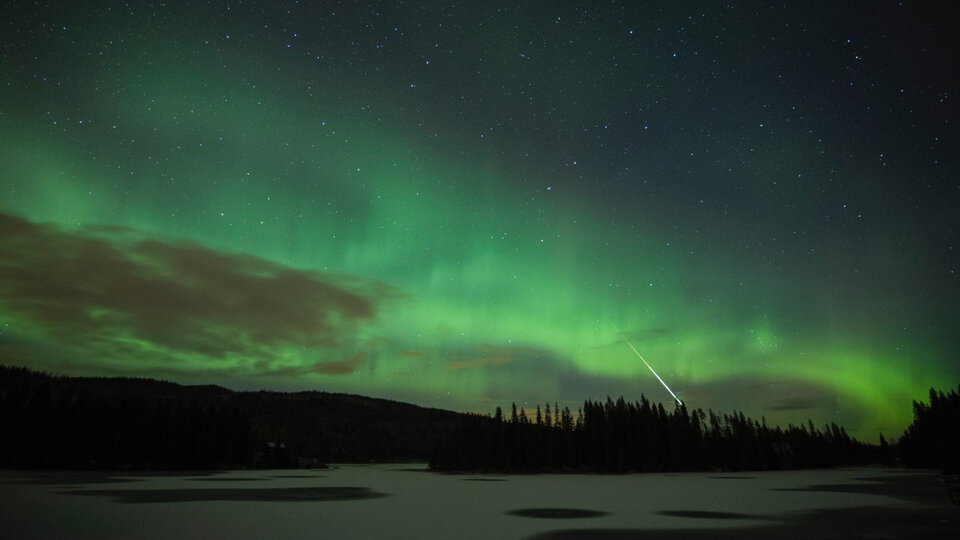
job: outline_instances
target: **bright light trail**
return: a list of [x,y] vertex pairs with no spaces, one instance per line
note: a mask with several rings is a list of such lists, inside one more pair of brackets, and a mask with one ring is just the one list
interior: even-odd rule
[[622,338],[633,351],[653,374],[657,379],[676,401],[680,406],[684,405],[681,401],[676,395],[643,357],[635,347],[629,342],[625,336],[621,334]]

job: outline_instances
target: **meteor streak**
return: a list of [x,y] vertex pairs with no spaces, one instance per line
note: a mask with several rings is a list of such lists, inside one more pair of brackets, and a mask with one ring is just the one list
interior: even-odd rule
[[630,348],[640,359],[653,374],[657,379],[676,401],[680,406],[684,405],[681,401],[676,395],[643,357],[639,352],[627,339],[622,333],[621,336]]

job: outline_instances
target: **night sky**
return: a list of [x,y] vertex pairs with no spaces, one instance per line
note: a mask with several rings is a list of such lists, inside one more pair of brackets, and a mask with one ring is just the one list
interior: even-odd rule
[[248,389],[342,391],[466,411],[557,401],[574,409],[585,399],[673,400],[622,339],[627,337],[687,406],[766,417],[769,423],[837,421],[858,437],[897,436],[912,418],[911,400],[960,383],[960,198],[956,19],[949,3],[917,2],[604,2],[169,2],[12,2],[0,7],[0,362],[67,374],[151,377]]

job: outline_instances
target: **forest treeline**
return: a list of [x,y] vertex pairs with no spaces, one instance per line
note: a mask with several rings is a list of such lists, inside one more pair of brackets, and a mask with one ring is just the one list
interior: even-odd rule
[[[947,394],[932,388],[929,391],[929,404],[913,401],[914,421],[907,429],[896,444],[896,450],[903,464],[914,467],[941,469],[950,474],[960,474],[960,385],[956,391],[951,391]],[[889,446],[886,441],[881,440],[882,446]]]
[[498,409],[494,415],[472,415],[462,421],[454,437],[441,443],[432,457],[431,466],[439,470],[527,472],[549,471],[622,472],[724,470],[734,471],[828,467],[879,462],[878,448],[852,439],[842,427],[832,423],[820,429],[811,422],[804,426],[772,427],[738,413],[720,415],[698,409],[690,412],[684,404],[671,411],[642,397],[638,402],[628,402],[622,397],[615,401],[608,397],[605,402],[587,400],[575,416],[567,407],[557,413],[557,406],[537,407],[533,420],[513,405],[509,419]]
[[399,461],[426,461],[440,439],[451,436],[461,414],[386,400],[320,392],[236,392],[217,386],[187,386],[149,379],[52,376],[23,368],[0,365],[0,468],[195,469],[205,468],[314,466],[330,462]]
[[930,403],[913,402],[914,421],[897,441],[873,446],[857,441],[837,424],[772,427],[739,413],[722,414],[679,406],[671,411],[642,397],[633,403],[625,400],[587,401],[576,413],[547,404],[528,413],[513,406],[507,416],[498,408],[494,415],[464,414],[374,398],[322,392],[237,392],[217,386],[188,386],[150,379],[53,376],[23,368],[0,365],[0,468],[194,469],[207,468],[316,466],[328,462],[427,461],[437,470],[526,472],[549,471],[589,472],[747,470],[825,467],[879,462],[960,472],[960,388],[947,394],[930,389]]

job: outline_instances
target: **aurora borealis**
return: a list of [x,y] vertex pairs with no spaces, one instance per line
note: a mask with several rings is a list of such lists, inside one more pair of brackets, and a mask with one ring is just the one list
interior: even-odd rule
[[823,3],[637,3],[227,2],[5,4],[0,29],[0,362],[71,374],[140,376],[249,389],[344,391],[460,410],[491,412],[496,404],[550,402],[572,405],[609,395],[672,401],[620,337],[625,334],[683,401],[694,408],[737,409],[772,422],[836,421],[866,440],[899,433],[911,419],[910,401],[960,382],[957,250],[960,201],[954,33],[945,5],[879,2],[864,6]]

